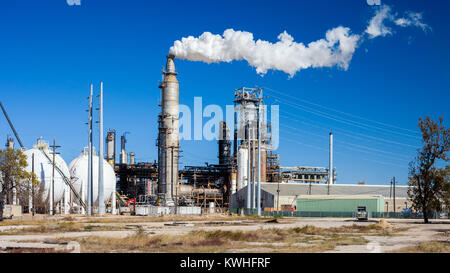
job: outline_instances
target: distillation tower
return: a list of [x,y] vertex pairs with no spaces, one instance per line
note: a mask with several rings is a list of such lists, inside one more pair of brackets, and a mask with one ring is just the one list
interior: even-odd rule
[[178,170],[179,148],[179,85],[176,74],[173,55],[168,55],[167,58],[166,68],[163,72],[164,78],[159,87],[161,90],[161,113],[158,117],[158,140],[157,144],[158,148],[158,194],[162,202],[166,206],[174,206],[175,193],[174,192],[178,183]]

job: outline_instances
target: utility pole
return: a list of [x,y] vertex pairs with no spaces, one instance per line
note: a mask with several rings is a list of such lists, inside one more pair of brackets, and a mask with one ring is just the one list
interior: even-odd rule
[[33,184],[34,172],[34,153],[32,153],[32,179],[30,183],[30,192],[31,196],[29,198],[29,213],[31,213],[33,217],[34,215],[34,188]]
[[393,181],[391,178],[390,185],[390,193],[389,198],[392,199],[392,189]]
[[393,198],[394,212],[396,212],[396,208],[395,197],[395,185],[396,183],[395,179],[395,175],[393,178]]
[[92,142],[92,124],[93,120],[92,116],[93,100],[93,86],[92,83],[90,87],[89,106],[89,125],[88,123],[89,131],[89,137],[88,158],[88,175],[87,196],[87,215],[91,216],[92,215],[93,197],[93,164],[92,160],[93,158],[92,151],[93,153]]
[[104,159],[103,152],[103,82],[100,83],[99,107],[99,161],[98,188],[98,213],[101,217],[105,214],[104,191],[103,165],[103,157]]
[[280,187],[280,177],[278,180],[277,196],[277,211],[278,211],[280,207],[279,204]]
[[[251,205],[251,189],[252,191],[251,182],[251,166],[250,162],[251,158],[250,159],[251,154],[250,149],[250,132],[248,124],[247,124],[246,125],[247,137],[247,152],[248,157],[247,166],[247,205],[248,213],[250,213]],[[247,123],[247,120],[246,118],[246,122]]]
[[134,213],[136,216],[136,211],[137,195],[137,185],[136,176],[135,174],[133,178],[134,182],[134,193],[135,197],[134,206]]
[[55,164],[55,158],[56,154],[60,154],[56,152],[56,148],[58,148],[62,146],[57,146],[56,143],[55,138],[53,139],[52,152],[52,157],[53,155],[52,162],[52,176],[51,195],[51,199],[50,210],[50,214],[53,215],[55,214],[54,207],[54,182]]
[[260,92],[260,98],[257,109],[257,139],[258,143],[257,162],[257,181],[258,184],[257,189],[257,215],[261,217],[261,123],[261,104],[262,100],[261,98],[262,94]]

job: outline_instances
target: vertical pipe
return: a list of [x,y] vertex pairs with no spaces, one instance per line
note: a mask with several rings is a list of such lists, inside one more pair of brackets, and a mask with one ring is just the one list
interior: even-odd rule
[[98,165],[99,169],[98,180],[98,215],[103,216],[105,212],[104,194],[104,190],[103,167],[103,113],[103,82],[100,83],[99,107],[99,161]]
[[92,107],[93,103],[92,99],[93,93],[93,86],[92,83],[90,88],[89,105],[89,137],[88,158],[88,175],[87,196],[87,215],[92,215],[92,190],[93,174],[92,153]]
[[329,137],[330,135],[329,152],[329,185],[332,184],[334,184],[334,180],[333,163],[333,134],[331,131]]
[[[32,213],[33,211],[33,198],[34,194],[33,189],[33,179],[32,180],[30,181],[29,196],[29,213]],[[31,175],[32,173],[32,179],[33,177],[34,179],[34,153],[32,153],[32,167],[31,165],[32,170]]]
[[257,130],[258,136],[257,134],[258,144],[257,148],[258,146],[257,164],[258,168],[257,173],[257,181],[258,185],[257,190],[257,215],[261,217],[261,123],[260,125],[261,119],[261,115],[260,106],[261,100],[258,105],[257,112]]
[[247,145],[247,188],[247,208],[250,212],[251,204],[251,189],[250,180],[251,172],[251,168],[250,159],[251,161],[250,154],[250,144],[249,127],[247,123],[247,120],[245,120],[246,131]]
[[252,199],[252,209],[256,209],[256,149],[255,144],[256,146],[256,141],[254,138],[254,130],[252,130],[253,141],[252,142],[252,194],[253,192]]
[[395,189],[395,183],[396,185],[395,176],[393,179],[393,202],[394,210],[392,211],[396,212],[396,203],[395,196],[396,198]]
[[112,194],[111,201],[112,208],[111,212],[114,216],[116,213],[116,190],[114,187],[114,190]]
[[113,142],[114,140],[113,145],[114,145],[113,152],[113,168],[115,168],[116,154],[116,132],[114,129],[114,138]]
[[51,192],[50,209],[50,214],[53,215],[54,215],[54,180],[55,162],[55,150],[56,146],[55,142],[55,138],[54,137],[53,144],[53,152],[52,169],[52,177]]
[[234,150],[233,154],[234,164],[237,164],[237,155],[238,157],[237,150],[238,152],[237,146],[238,142],[237,137],[238,132],[237,123],[237,116],[236,105],[236,101],[234,104]]

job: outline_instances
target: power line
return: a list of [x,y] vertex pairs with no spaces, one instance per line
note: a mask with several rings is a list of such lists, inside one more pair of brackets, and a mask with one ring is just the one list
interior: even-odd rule
[[327,113],[304,106],[291,102],[286,101],[282,98],[272,95],[276,101],[283,103],[290,107],[294,108],[313,114],[342,123],[352,126],[367,130],[377,130],[382,131],[393,134],[401,135],[410,138],[420,139],[420,137],[398,132],[391,130],[375,126],[354,121],[340,117],[333,116]]
[[[364,160],[369,161],[380,164],[385,165],[391,166],[404,168],[406,166],[389,162],[379,161],[371,159],[361,157],[360,159]],[[328,152],[329,151],[320,147],[303,143],[296,140],[293,140],[289,138],[284,137],[285,140],[302,145],[316,149],[317,149]],[[359,150],[347,147],[346,147],[347,149],[354,150],[358,151]],[[343,154],[341,153],[336,151],[333,153],[338,154]],[[365,151],[360,151],[363,152],[367,153],[371,154],[370,153]],[[378,155],[381,156],[383,155]]]
[[397,126],[381,122],[369,119],[359,116],[355,115],[342,111],[338,110],[328,107],[315,103],[302,99],[295,97],[289,95],[284,92],[279,91],[266,87],[263,88],[269,91],[270,92],[271,91],[278,94],[288,97],[292,99],[310,104],[315,106],[342,114],[356,118],[364,120],[375,123],[389,127],[398,129],[411,132],[417,134],[418,134],[418,132],[413,130],[404,128]]
[[[343,135],[350,137],[367,141],[367,138],[369,138],[373,141],[385,142],[394,145],[398,145],[412,148],[416,149],[417,147],[413,145],[408,144],[377,137],[372,136],[365,134],[359,133],[354,131],[343,129],[338,127],[338,130],[334,125],[332,130],[338,132]],[[331,130],[331,126],[329,126],[330,128],[321,127],[316,125],[317,124],[323,124],[319,122],[316,122],[316,124],[312,124],[301,120],[296,118],[304,118],[287,112],[283,112],[283,116],[285,118],[295,121],[300,122],[309,126],[310,126],[328,131]],[[297,117],[293,118],[284,116],[285,114],[292,116]],[[358,137],[354,134],[361,136],[363,137]],[[327,125],[323,125],[321,126],[325,126]],[[348,132],[346,133],[343,132]]]
[[[395,160],[402,161],[407,160],[406,157],[404,159],[400,159],[396,157],[388,156],[389,155],[380,154],[364,150],[358,148],[354,148],[347,146],[349,145],[345,145],[343,146],[338,146],[338,148],[342,148],[351,150],[368,154],[386,158],[390,160]],[[301,135],[295,133],[289,132],[286,133],[299,136]],[[325,149],[323,149],[321,150],[327,151],[329,151]],[[303,143],[302,143],[300,144],[307,145]]]
[[[365,146],[347,142],[339,140],[337,140],[334,142],[341,143],[342,143],[346,145],[354,146],[360,148],[374,151],[392,155],[396,156],[400,156],[405,158],[409,158],[409,156],[404,155],[377,149]],[[317,134],[302,130],[282,124],[282,126],[286,127],[299,132],[305,132],[309,134],[323,138],[327,138],[326,136]]]

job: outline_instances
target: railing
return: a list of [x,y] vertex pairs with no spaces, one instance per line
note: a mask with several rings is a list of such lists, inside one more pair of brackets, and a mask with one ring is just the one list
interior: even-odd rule
[[[356,212],[349,211],[351,212],[313,211],[280,211],[261,211],[261,216],[284,217],[318,217],[316,218],[325,217],[350,218],[356,218]],[[420,213],[414,213],[392,212],[378,212],[368,211],[368,218],[387,218],[410,219],[422,219],[423,215]],[[236,214],[257,215],[257,209],[229,209],[228,212]],[[449,219],[449,213],[445,212],[433,212],[429,217],[429,219]]]
[[[72,184],[69,178],[67,178],[60,168],[57,166],[56,161],[54,165],[54,166],[63,179],[67,186],[68,185],[70,189],[73,193],[77,200],[79,201],[80,205],[87,209],[86,205],[79,194],[77,193]],[[53,163],[53,162],[49,155],[42,149],[39,150],[45,155],[45,156],[49,161],[52,165]]]

